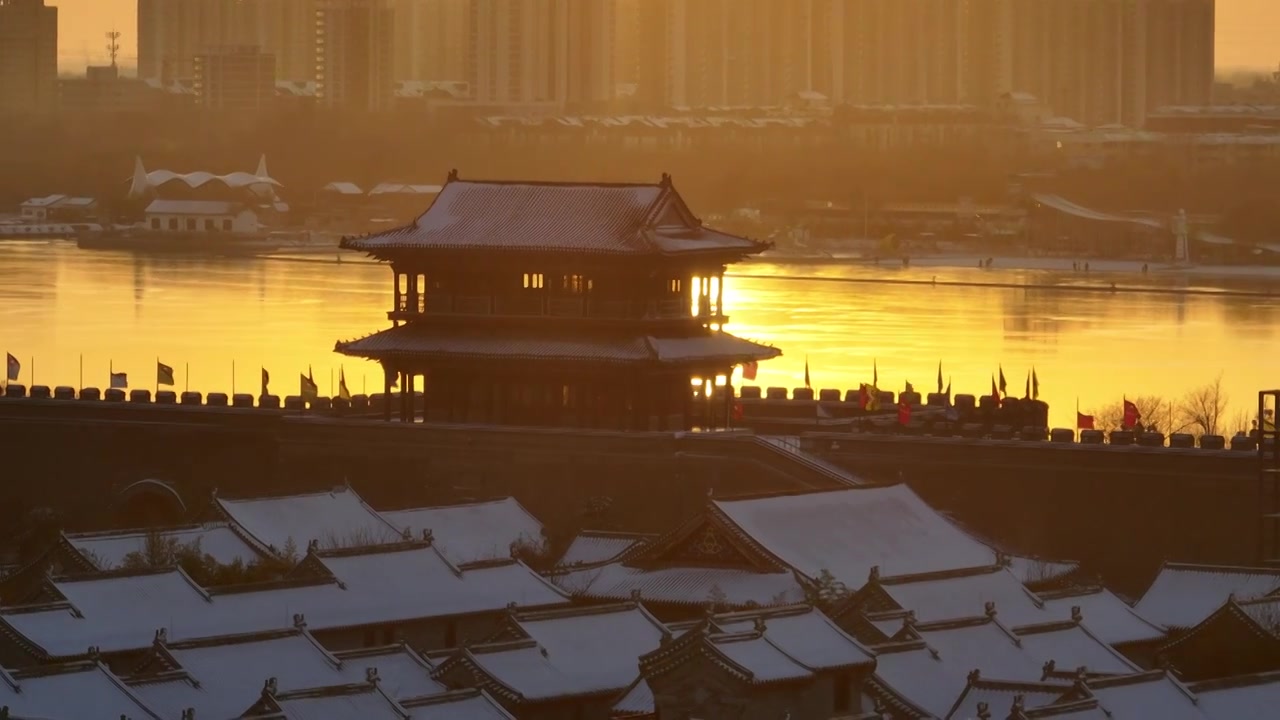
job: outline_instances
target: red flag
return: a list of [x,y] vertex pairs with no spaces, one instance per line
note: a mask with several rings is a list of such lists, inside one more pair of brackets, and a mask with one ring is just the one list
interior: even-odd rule
[[1091,415],[1086,415],[1077,411],[1077,428],[1082,429],[1094,429],[1094,417]]
[[911,415],[911,406],[905,401],[900,401],[898,407],[898,423],[903,426],[907,426],[909,424]]
[[1124,409],[1123,428],[1128,429],[1133,428],[1142,417],[1136,405],[1124,398]]
[[741,421],[744,417],[744,408],[742,402],[739,400],[735,400],[732,409],[732,418],[736,421]]
[[758,364],[755,360],[742,365],[742,375],[745,380],[756,381],[758,369]]

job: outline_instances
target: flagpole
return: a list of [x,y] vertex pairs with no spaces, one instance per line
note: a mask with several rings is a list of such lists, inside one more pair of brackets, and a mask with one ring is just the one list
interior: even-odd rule
[[185,367],[184,392],[189,392],[189,362],[184,363]]
[[234,358],[231,363],[232,367],[232,394],[234,398],[236,387],[236,381],[235,362]]
[[81,353],[79,357],[79,383],[78,388],[82,390],[84,386],[83,381],[83,354]]
[[156,389],[155,391],[158,396],[160,385],[159,371],[160,363],[158,355],[156,359],[155,373],[156,383],[155,385]]
[[330,370],[330,397],[333,397],[335,395],[334,390],[334,376],[332,368]]

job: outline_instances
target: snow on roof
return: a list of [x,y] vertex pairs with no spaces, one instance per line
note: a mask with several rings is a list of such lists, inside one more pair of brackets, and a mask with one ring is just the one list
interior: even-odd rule
[[647,681],[644,677],[638,677],[632,685],[614,705],[611,710],[611,717],[652,716],[655,712],[655,702],[652,690]]
[[[266,714],[268,718],[281,718],[285,720],[401,720],[408,720],[411,716],[405,709],[386,695],[374,684],[358,684],[356,685],[333,686],[296,691],[281,692],[274,695],[270,704],[279,711]],[[248,718],[263,717],[263,715],[246,713],[240,717]]]
[[57,204],[68,197],[63,194],[53,194],[47,196],[28,199],[21,204],[21,207],[29,208],[48,207]]
[[266,550],[282,552],[291,539],[299,554],[304,553],[310,541],[317,540],[321,548],[370,545],[397,542],[403,539],[399,530],[370,507],[351,488],[341,487],[329,492],[277,497],[232,500],[218,497],[218,504],[238,529]]
[[1151,641],[1163,638],[1166,634],[1162,629],[1144,619],[1130,606],[1108,589],[1099,588],[1075,589],[1058,593],[1041,593],[1047,612],[1056,619],[1069,618],[1074,607],[1080,607],[1084,625],[1102,640],[1113,645],[1135,642]]
[[425,697],[401,701],[401,705],[412,712],[412,720],[515,720],[513,716],[504,709],[487,694],[481,690],[466,689]]
[[1024,708],[1032,709],[1053,704],[1073,688],[1068,683],[1024,682],[979,678],[969,683],[948,714],[944,716],[948,720],[972,720],[979,717],[979,704],[986,704],[992,718],[1002,718],[1007,711],[1013,707],[1016,698],[1021,697]]
[[1102,222],[1129,223],[1159,230],[1165,229],[1164,224],[1157,220],[1146,218],[1112,214],[1095,210],[1081,206],[1057,195],[1045,194],[1035,194],[1031,197],[1035,202],[1063,213],[1087,220]]
[[1280,705],[1280,671],[1263,673],[1194,683],[1188,687],[1198,698],[1200,707],[1205,715],[1216,720],[1226,720],[1269,717]]
[[553,575],[551,580],[568,593],[596,599],[630,600],[637,591],[643,601],[652,602],[703,605],[712,599],[732,607],[744,607],[750,604],[765,606],[790,604],[805,601],[805,592],[791,572],[765,573],[734,569],[686,567],[649,569],[627,567],[619,562],[602,566]]
[[1024,651],[1042,663],[1053,662],[1056,669],[1070,672],[1082,667],[1092,674],[1127,674],[1138,672],[1139,668],[1109,645],[1091,633],[1086,626],[1071,622],[1059,622],[1015,629]]
[[923,643],[911,643],[889,648],[885,647],[877,648],[876,667],[872,682],[934,717],[945,717],[967,684],[967,675],[974,667],[960,668],[953,662],[947,662]]
[[236,215],[245,207],[240,203],[212,200],[195,200],[155,199],[145,208],[145,213],[152,215],[192,215],[211,216]]
[[135,720],[160,717],[142,703],[132,690],[104,666],[95,662],[81,662],[62,666],[50,666],[15,672],[0,679],[0,706],[7,710],[6,716],[42,718],[53,720],[88,718],[129,718]]
[[1154,671],[1123,677],[1087,680],[1085,685],[1111,718],[1159,718],[1163,720],[1205,720],[1208,716],[1197,707],[1195,698],[1188,689],[1163,671]]
[[364,191],[356,184],[351,182],[337,181],[326,184],[322,191],[332,192],[343,195],[363,195]]
[[998,623],[986,618],[976,618],[968,620],[919,626],[916,632],[931,648],[939,652],[943,661],[960,681],[949,688],[952,701],[964,686],[969,671],[977,669],[986,677],[1014,680],[1039,681],[1042,676],[1044,659],[1031,654],[1019,646],[1017,638]]
[[649,536],[628,533],[581,531],[572,541],[558,562],[557,567],[570,567],[578,565],[591,565],[610,562],[637,545],[646,541]]
[[739,633],[752,631],[762,624],[765,638],[789,656],[809,668],[817,670],[837,669],[860,665],[871,665],[874,661],[872,653],[838,627],[822,612],[810,606],[799,606],[769,611],[737,613],[718,616],[713,620],[716,627],[727,633]]
[[1224,604],[1230,596],[1243,600],[1265,596],[1280,588],[1280,569],[1166,563],[1134,609],[1142,617],[1166,629],[1185,629],[1197,625]]
[[[545,652],[545,661],[571,681],[571,686],[560,686],[560,694],[578,695],[625,688],[635,677],[639,657],[658,648],[666,630],[660,622],[638,605],[629,604],[621,606],[552,611],[519,615],[514,619],[517,626]],[[530,693],[521,689],[520,693],[530,698]]]
[[1079,564],[1072,561],[1056,561],[1030,557],[1018,556],[1009,556],[1009,570],[1024,584],[1047,582],[1063,578],[1079,570]]
[[260,176],[247,172],[235,172],[223,175],[217,175],[203,171],[187,173],[177,173],[166,170],[157,170],[146,173],[146,182],[151,187],[157,187],[170,182],[181,182],[194,189],[210,183],[220,183],[231,189],[238,189],[261,184],[277,186],[281,185],[278,181],[268,176]]
[[750,674],[752,682],[763,683],[810,678],[813,673],[761,635],[754,633],[713,636],[709,638],[714,648],[733,664]]
[[781,560],[809,578],[816,578],[825,570],[847,584],[861,586],[873,567],[879,566],[882,576],[913,574],[993,565],[995,555],[989,548],[964,533],[922,501],[906,484],[748,499],[714,501],[714,505],[743,532]]
[[[460,572],[446,561],[434,547],[388,548],[380,552],[355,552],[339,551],[319,555],[321,562],[345,587],[346,601],[336,606],[317,608],[315,620],[327,626],[336,627],[428,617],[438,617],[504,609],[511,603],[526,607],[541,607],[567,603],[565,595],[522,563],[511,561],[472,568]],[[307,621],[313,622],[312,610],[307,609]]]
[[348,682],[356,682],[364,679],[366,668],[376,668],[381,689],[396,700],[420,697],[444,692],[448,689],[430,676],[432,666],[426,659],[404,644],[384,647],[344,651],[333,653],[341,662],[341,669]]
[[398,194],[419,195],[431,195],[438,194],[443,190],[443,186],[434,184],[378,183],[369,193],[369,195]]
[[1043,601],[1023,585],[1008,568],[992,566],[959,572],[913,578],[893,578],[881,580],[880,587],[903,609],[914,611],[918,621],[923,622],[973,617],[985,612],[987,602],[993,603],[1000,621],[1007,626],[1014,626],[1044,622],[1054,619],[1043,607]]
[[382,516],[388,523],[412,537],[421,537],[424,530],[430,530],[435,545],[446,558],[457,564],[486,560],[511,558],[512,545],[518,541],[539,546],[543,543],[543,525],[513,498],[508,497],[498,500],[466,504],[381,512]]
[[260,555],[224,523],[202,526],[70,534],[65,536],[67,541],[99,570],[107,570],[122,567],[128,554],[145,551],[149,537],[153,535],[185,545],[198,544],[200,552],[211,556],[221,564],[229,564],[238,560],[246,564],[258,559]]

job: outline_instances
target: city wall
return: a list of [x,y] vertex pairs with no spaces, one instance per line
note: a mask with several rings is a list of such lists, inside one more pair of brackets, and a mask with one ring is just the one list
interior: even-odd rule
[[[840,486],[830,477],[763,451],[740,436],[709,437],[384,423],[370,420],[318,417],[278,410],[60,400],[0,399],[0,451],[4,452],[0,536],[12,542],[39,517],[50,517],[66,529],[83,530],[202,519],[215,491],[227,497],[314,491],[349,483],[377,508],[403,507],[514,495],[560,536],[580,528],[658,531],[668,529],[700,508],[708,494],[726,495]],[[839,433],[807,433],[800,440],[807,451],[873,481],[906,481],[931,503],[967,527],[1020,552],[1080,561],[1119,589],[1139,590],[1163,559],[1243,564],[1257,560],[1257,455],[1251,452]]]

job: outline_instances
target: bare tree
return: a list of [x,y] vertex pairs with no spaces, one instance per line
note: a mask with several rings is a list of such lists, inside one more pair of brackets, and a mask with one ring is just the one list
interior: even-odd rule
[[1218,435],[1225,415],[1229,399],[1222,385],[1222,374],[1220,373],[1214,380],[1188,392],[1178,404],[1177,411],[1184,427],[1195,430],[1198,435]]

